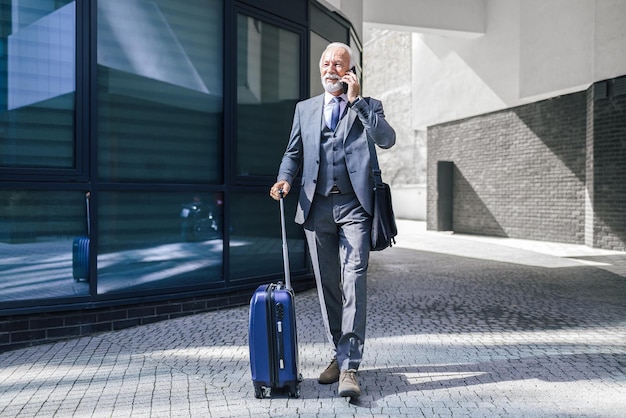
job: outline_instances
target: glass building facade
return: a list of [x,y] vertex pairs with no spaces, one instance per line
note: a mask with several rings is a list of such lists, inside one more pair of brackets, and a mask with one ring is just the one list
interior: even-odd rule
[[[329,40],[350,43],[358,53],[361,48],[348,21],[314,1],[138,0],[0,0],[0,315],[92,308],[194,295],[209,295],[254,288],[260,283],[281,279],[283,266],[277,203],[267,197],[291,128],[296,101],[321,92],[317,59]],[[289,251],[294,281],[311,279],[304,238],[300,227],[288,221]],[[285,200],[289,218],[295,211],[295,199]]]

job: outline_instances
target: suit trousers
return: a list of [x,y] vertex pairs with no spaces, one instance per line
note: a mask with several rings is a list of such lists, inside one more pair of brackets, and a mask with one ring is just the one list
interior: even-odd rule
[[369,259],[370,243],[371,217],[360,204],[354,192],[347,194],[331,194],[327,196],[315,194],[308,217],[303,225],[312,261],[324,324],[328,339],[335,350],[340,370],[358,369],[362,359],[366,326],[367,288],[366,277]]

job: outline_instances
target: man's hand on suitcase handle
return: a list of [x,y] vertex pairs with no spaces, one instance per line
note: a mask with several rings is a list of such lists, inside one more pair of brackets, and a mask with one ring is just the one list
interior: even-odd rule
[[282,197],[284,197],[289,193],[290,189],[290,185],[287,181],[283,180],[281,180],[274,184],[270,190],[270,195],[273,199],[278,200]]

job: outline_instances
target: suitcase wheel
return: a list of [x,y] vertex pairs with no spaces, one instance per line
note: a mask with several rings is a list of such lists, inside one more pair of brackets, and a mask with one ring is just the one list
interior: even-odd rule
[[297,385],[290,385],[289,388],[288,393],[289,397],[295,398],[299,398],[300,396],[300,390],[299,385],[295,384]]
[[264,398],[265,392],[263,386],[254,384],[256,385],[254,387],[254,392],[255,398],[260,399]]

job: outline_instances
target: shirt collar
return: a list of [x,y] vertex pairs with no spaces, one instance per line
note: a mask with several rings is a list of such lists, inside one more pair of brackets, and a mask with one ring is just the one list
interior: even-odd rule
[[[336,97],[338,96],[335,96],[327,92],[325,92],[324,95],[324,103],[325,105],[329,104],[334,97]],[[339,97],[341,97],[344,103],[347,103],[347,95],[345,94],[343,94],[337,97]]]

